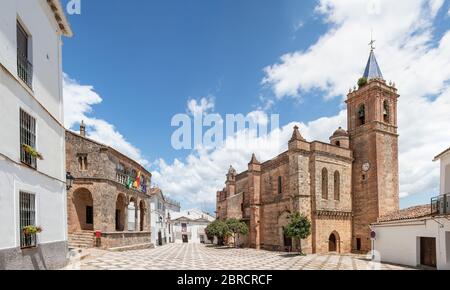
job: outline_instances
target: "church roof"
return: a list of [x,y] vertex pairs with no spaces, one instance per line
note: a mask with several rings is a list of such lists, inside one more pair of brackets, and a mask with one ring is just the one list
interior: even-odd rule
[[341,127],[339,127],[338,130],[336,130],[333,134],[332,138],[335,137],[348,137],[348,132]]
[[364,73],[363,77],[369,80],[371,79],[375,79],[379,78],[383,79],[383,77],[382,73],[375,56],[373,49],[372,49],[370,53],[369,59]]

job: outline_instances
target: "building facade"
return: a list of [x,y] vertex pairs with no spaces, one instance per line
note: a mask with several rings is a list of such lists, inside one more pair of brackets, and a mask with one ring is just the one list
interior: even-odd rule
[[167,197],[165,197],[166,216],[167,220],[166,222],[167,224],[167,229],[168,243],[175,243],[176,236],[175,234],[174,227],[173,223],[171,223],[172,216],[175,212],[175,214],[180,213],[181,209],[181,207],[180,202],[177,201]]
[[173,234],[174,234],[174,243],[187,243],[196,244],[207,243],[211,242],[207,238],[205,231],[206,227],[215,219],[214,217],[197,209],[187,210],[188,211],[175,212],[171,213],[171,217],[170,222]]
[[450,270],[450,157],[450,148],[436,157],[434,161],[440,161],[441,172],[440,195],[432,200],[430,204],[409,208],[401,211],[397,214],[393,214],[381,217],[378,222],[372,225],[372,229],[376,235],[374,242],[375,249],[379,254],[379,258],[384,262],[407,265],[414,267],[418,266],[443,270]]
[[[82,247],[99,247],[103,248],[138,247],[144,248],[152,246],[149,208],[151,195],[150,189],[151,175],[144,167],[121,153],[105,145],[92,140],[86,137],[86,128],[82,122],[79,134],[66,130],[66,150],[67,170],[74,178],[73,187],[68,191],[67,200],[69,244],[72,248]],[[93,236],[100,235],[100,240]]]
[[226,186],[222,191],[217,192],[217,215],[218,219],[237,218],[246,221],[250,230],[249,235],[238,242],[242,245],[259,249],[280,250],[299,247],[292,240],[284,236],[283,229],[289,222],[289,215],[295,212],[300,212],[310,219],[312,224],[312,235],[302,242],[302,249],[307,253],[366,251],[371,249],[370,224],[376,221],[379,216],[399,210],[398,167],[397,101],[399,96],[394,84],[385,82],[372,49],[363,77],[360,81],[359,86],[349,92],[347,101],[348,117],[348,132],[340,127],[330,138],[330,144],[316,141],[309,142],[302,137],[298,127],[295,128],[287,150],[272,160],[262,163],[253,155],[246,172],[238,173],[231,167],[227,175]]
[[[2,122],[0,137],[0,216],[2,222],[0,229],[0,269],[55,269],[64,266],[67,261],[66,189],[66,179],[64,141],[62,79],[62,36],[70,37],[72,33],[59,1],[1,0],[0,5],[0,111]],[[24,230],[38,227],[42,229],[40,233]]]
[[169,198],[164,195],[161,189],[157,188],[152,188],[151,191],[150,209],[151,221],[152,243],[156,246],[162,246],[168,243],[174,243],[175,239],[175,234],[173,228],[173,224],[170,223],[172,213],[180,213],[180,203],[174,200]]

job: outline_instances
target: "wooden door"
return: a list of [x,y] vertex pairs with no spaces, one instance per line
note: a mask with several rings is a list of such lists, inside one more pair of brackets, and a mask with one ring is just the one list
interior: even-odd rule
[[436,268],[437,264],[436,249],[436,239],[434,238],[428,238],[422,237],[420,240],[421,261],[421,265]]

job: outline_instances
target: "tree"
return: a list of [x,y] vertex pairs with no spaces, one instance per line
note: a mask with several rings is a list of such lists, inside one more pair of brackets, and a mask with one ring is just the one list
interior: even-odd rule
[[311,223],[307,217],[302,214],[297,212],[289,216],[290,222],[284,229],[284,233],[287,237],[295,239],[298,241],[299,248],[299,252],[302,253],[301,242],[301,240],[306,239],[311,235]]
[[246,223],[240,221],[240,220],[233,218],[232,219],[228,219],[226,222],[229,232],[229,233],[233,238],[234,244],[236,247],[236,237],[241,234],[243,235],[247,235],[249,231],[249,229]]
[[220,220],[215,220],[215,221],[211,223],[206,227],[205,231],[207,236],[209,240],[213,240],[215,236],[218,240],[222,240],[226,238],[229,233],[228,225],[224,222]]

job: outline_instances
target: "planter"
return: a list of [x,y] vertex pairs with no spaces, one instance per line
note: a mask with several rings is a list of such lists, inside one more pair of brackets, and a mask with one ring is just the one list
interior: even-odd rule
[[34,235],[38,234],[42,232],[42,228],[41,227],[33,226],[27,226],[22,229],[24,235],[27,236]]
[[41,153],[40,153],[30,146],[25,144],[22,145],[24,151],[28,154],[34,158],[36,158],[40,160],[42,160],[44,159]]

